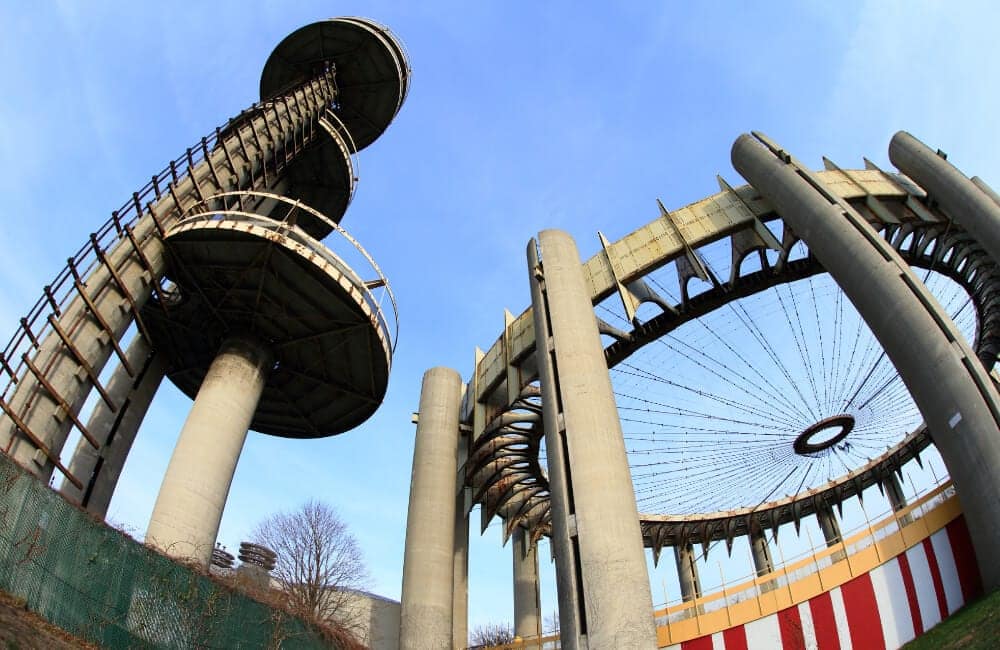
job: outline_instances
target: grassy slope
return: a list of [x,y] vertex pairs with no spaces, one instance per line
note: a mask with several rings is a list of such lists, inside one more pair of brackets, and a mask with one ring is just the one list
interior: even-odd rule
[[958,611],[925,634],[904,646],[905,650],[995,649],[1000,647],[1000,589],[976,601]]

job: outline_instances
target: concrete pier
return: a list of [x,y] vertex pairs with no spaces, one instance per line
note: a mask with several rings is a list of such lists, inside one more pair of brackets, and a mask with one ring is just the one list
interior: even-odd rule
[[523,527],[517,526],[512,537],[513,577],[514,619],[514,635],[526,640],[542,636],[542,622],[538,568],[537,547],[531,543]]
[[455,518],[460,406],[462,381],[457,371],[439,367],[428,370],[423,377],[415,442],[405,545],[401,600],[400,631],[400,649],[405,650],[418,650],[453,647],[454,572],[455,554]]
[[59,490],[65,497],[98,517],[105,517],[129,452],[153,398],[165,375],[166,361],[165,356],[153,354],[148,341],[138,334],[125,351],[126,359],[136,373],[135,377],[130,375],[125,365],[120,364],[111,377],[106,388],[108,395],[119,408],[113,411],[104,400],[98,401],[87,424],[88,431],[103,444],[101,448],[95,448],[83,437],[79,441],[69,464],[69,472],[83,481],[83,488],[78,488],[67,480]]
[[675,560],[683,602],[688,602],[701,596],[700,580],[696,564],[696,558],[694,549],[692,545],[673,546]]
[[[816,515],[825,543],[828,548],[838,547],[842,541],[842,533],[835,513],[832,507],[827,504],[824,504],[816,509]],[[833,562],[837,562],[846,558],[846,552],[842,549],[835,552],[830,556]]]
[[[978,557],[985,560],[1000,556],[1000,444],[998,397],[988,374],[946,314],[907,265],[854,209],[826,189],[815,175],[800,166],[783,150],[777,155],[749,135],[741,135],[734,144],[731,157],[735,168],[761,193],[835,279],[867,323],[903,379],[921,413],[955,483]],[[987,591],[1000,586],[1000,564],[984,560],[979,565]],[[937,196],[944,206],[945,195]]]
[[[455,516],[455,533],[453,563],[453,603],[452,630],[453,645],[457,649],[464,649],[468,643],[468,581],[469,559],[469,517],[466,511],[466,499],[471,498],[470,487],[460,487],[456,493]],[[458,449],[457,465],[461,473],[468,458],[469,437],[461,434]]]
[[889,473],[883,481],[883,485],[885,492],[893,511],[899,511],[907,506],[907,501],[900,481],[895,473]]
[[825,544],[829,547],[837,546],[842,540],[841,530],[835,514],[832,508],[827,505],[822,506],[816,510],[816,517],[823,535]]
[[945,212],[966,229],[986,250],[995,262],[1000,263],[1000,207],[987,192],[982,189],[944,158],[912,135],[904,131],[899,131],[892,138],[889,148],[889,160],[901,171],[926,190],[931,199],[937,202]]
[[[566,232],[546,229],[538,237],[542,268],[530,268],[533,283],[541,282],[542,303],[532,300],[536,317],[547,317],[549,327],[536,331],[537,356],[543,387],[557,375],[558,400],[550,400],[548,391],[544,392],[545,425],[553,421],[552,413],[562,410],[554,419],[563,424],[569,500],[567,529],[578,550],[579,573],[585,619],[580,621],[579,634],[586,637],[587,648],[656,648],[651,594],[636,503],[621,428],[599,332],[576,245]],[[552,339],[538,338],[538,331],[549,332]],[[573,570],[569,567],[558,567],[560,572]],[[553,501],[564,496],[554,492]]]
[[271,355],[259,342],[245,338],[232,338],[223,343],[204,380],[181,432],[157,498],[146,535],[145,541],[175,558],[196,562],[206,568],[209,564],[226,500],[239,457],[271,364]]
[[774,571],[774,565],[773,560],[765,533],[761,528],[755,527],[749,536],[751,553],[757,577],[765,575]]
[[[546,464],[549,482],[552,529],[551,542],[555,563],[561,647],[571,650],[577,649],[586,615],[583,607],[580,569],[575,524],[571,525],[574,516],[565,430],[562,425],[562,415],[559,409],[543,409],[543,420],[546,450]],[[544,285],[536,240],[530,240],[527,249],[528,266],[533,308],[533,321],[536,341],[552,341],[551,325],[547,311]],[[560,400],[558,375],[551,357],[552,351],[547,344],[542,351],[536,350],[543,403],[558,404]]]

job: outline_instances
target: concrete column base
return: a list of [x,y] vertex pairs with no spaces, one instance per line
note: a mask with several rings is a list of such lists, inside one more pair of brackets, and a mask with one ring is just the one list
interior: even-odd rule
[[223,343],[217,356],[210,366],[180,435],[157,498],[146,535],[146,542],[173,557],[208,567],[231,483],[248,430],[272,363],[272,356],[260,343],[249,339],[233,338]]

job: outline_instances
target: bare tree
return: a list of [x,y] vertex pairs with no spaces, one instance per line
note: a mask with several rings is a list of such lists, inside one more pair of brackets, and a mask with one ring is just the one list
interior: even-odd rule
[[508,623],[485,623],[477,626],[472,632],[470,638],[470,649],[476,649],[487,648],[512,643],[515,639],[512,626]]
[[280,584],[290,606],[298,610],[349,629],[355,627],[351,610],[354,591],[363,587],[368,578],[368,573],[358,544],[334,508],[322,502],[309,500],[293,512],[283,512],[273,515],[259,524],[251,535],[254,542],[272,549],[277,555],[277,563],[272,575]]

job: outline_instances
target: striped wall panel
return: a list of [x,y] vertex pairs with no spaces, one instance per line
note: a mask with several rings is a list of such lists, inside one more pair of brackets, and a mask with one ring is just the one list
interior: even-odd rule
[[974,554],[964,518],[960,516],[922,542],[882,565],[808,601],[766,617],[713,634],[670,646],[672,650],[894,650],[934,626],[968,601],[981,594],[982,588]]

